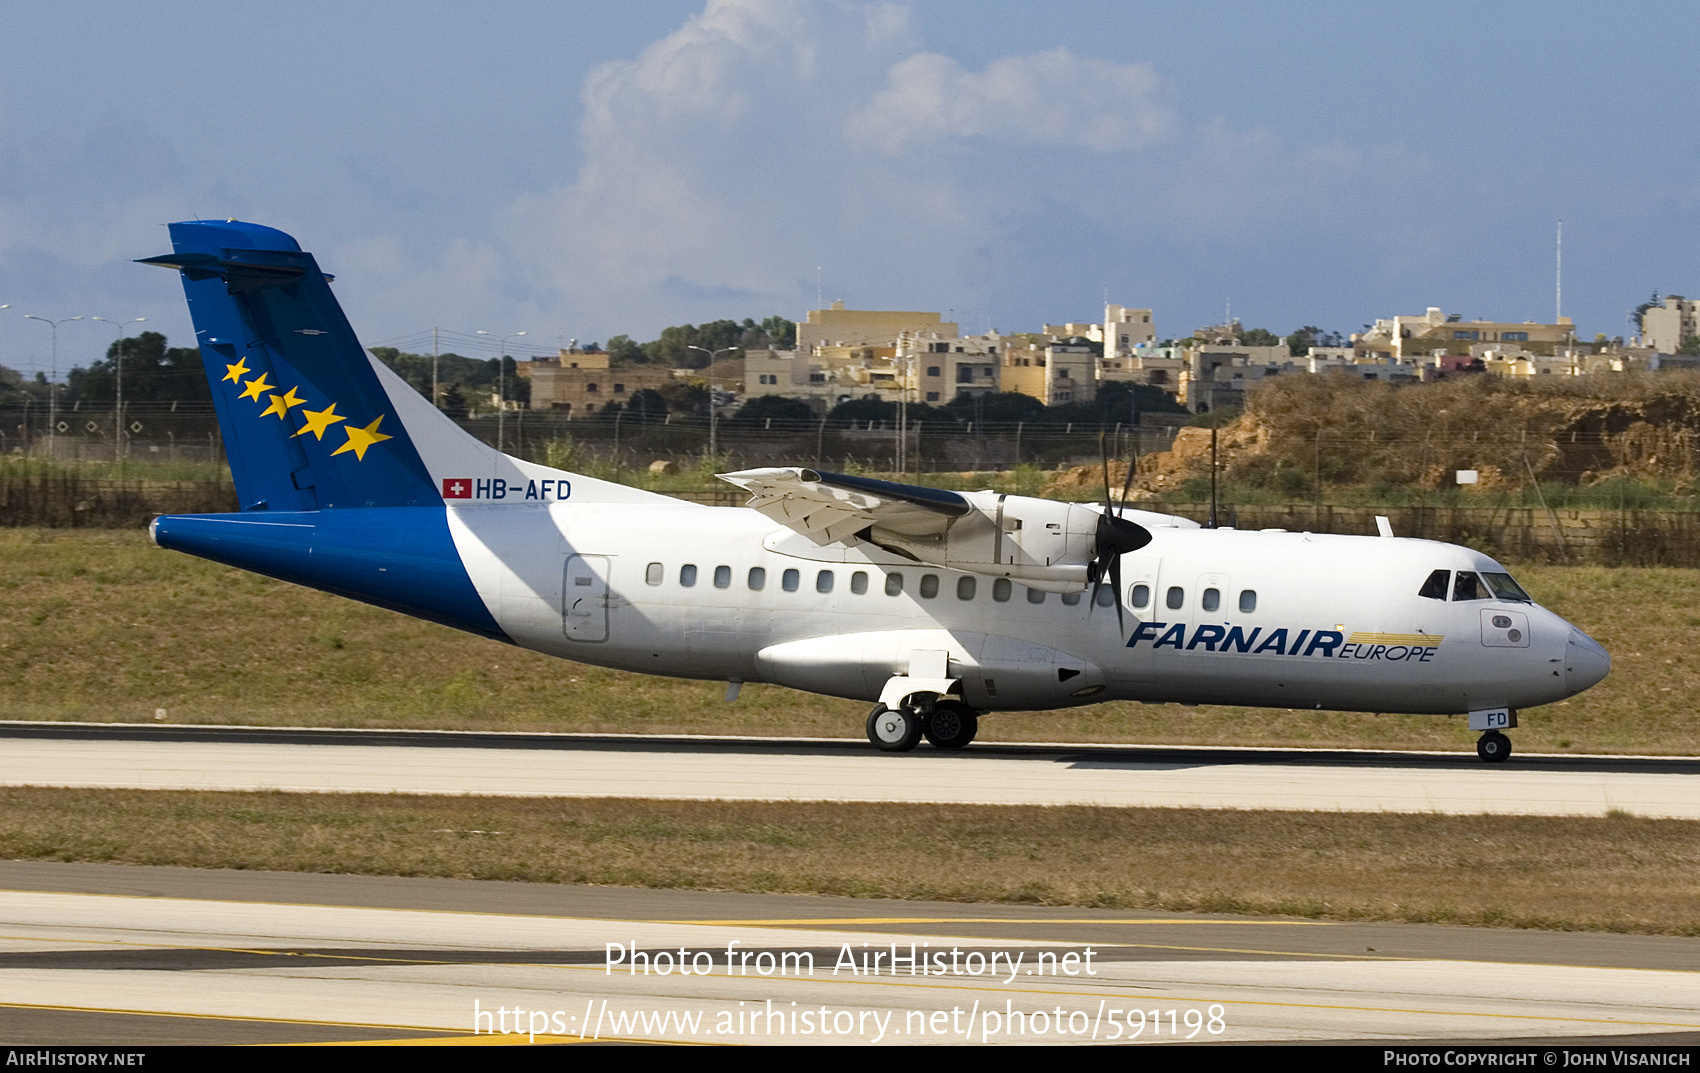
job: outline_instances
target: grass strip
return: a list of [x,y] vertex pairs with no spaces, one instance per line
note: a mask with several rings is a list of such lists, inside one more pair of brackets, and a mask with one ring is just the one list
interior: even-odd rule
[[0,858],[455,878],[1244,914],[1700,936],[1700,822],[1630,817],[1528,817],[1080,807],[829,804],[102,790],[27,788],[0,789]]
[[[604,670],[528,652],[359,603],[151,547],[141,532],[18,529],[0,534],[0,718],[148,722],[163,708],[166,722],[532,731],[861,737],[868,705],[751,683],[736,704],[723,703],[724,685]],[[1700,664],[1692,645],[1700,621],[1700,571],[1674,568],[1526,567],[1516,573],[1537,599],[1590,632],[1613,653],[1614,671],[1601,685],[1568,701],[1522,712],[1517,751],[1700,755],[1700,724],[1688,699],[1700,693]],[[1463,718],[1115,702],[1050,713],[992,714],[981,725],[986,740],[1022,740],[1472,750],[1474,737]]]

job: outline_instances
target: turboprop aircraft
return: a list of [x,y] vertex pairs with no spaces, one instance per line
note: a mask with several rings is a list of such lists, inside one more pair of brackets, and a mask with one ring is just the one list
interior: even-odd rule
[[181,273],[241,508],[236,514],[160,516],[150,528],[157,545],[331,592],[544,653],[622,670],[728,682],[728,700],[748,681],[873,702],[866,735],[881,750],[966,747],[985,712],[1034,712],[1115,700],[1468,715],[1483,760],[1504,761],[1519,709],[1568,698],[1604,678],[1611,662],[1603,647],[1528,596],[1492,558],[1461,546],[1391,536],[1370,537],[1203,528],[1178,517],[1110,506],[1081,504],[983,492],[957,493],[794,467],[723,475],[752,494],[744,510],[698,505],[510,457],[472,438],[360,346],[315,259],[284,232],[234,220],[170,224],[174,253],[142,261]]

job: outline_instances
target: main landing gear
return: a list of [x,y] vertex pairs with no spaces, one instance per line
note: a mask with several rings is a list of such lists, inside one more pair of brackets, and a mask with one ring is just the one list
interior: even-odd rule
[[1512,745],[1508,736],[1496,730],[1489,730],[1480,737],[1477,744],[1478,755],[1484,762],[1495,763],[1503,762],[1511,755]]
[[944,750],[959,750],[970,744],[977,733],[978,713],[958,701],[942,700],[921,706],[907,705],[894,709],[881,705],[875,707],[868,717],[866,729],[870,742],[881,751],[899,752],[913,750],[924,735],[935,747]]

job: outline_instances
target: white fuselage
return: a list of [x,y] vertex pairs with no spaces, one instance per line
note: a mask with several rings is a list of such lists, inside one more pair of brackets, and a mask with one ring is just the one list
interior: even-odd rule
[[1068,597],[909,561],[869,545],[817,545],[752,510],[671,503],[568,503],[449,506],[450,531],[473,583],[502,630],[523,647],[591,664],[677,677],[770,682],[871,702],[892,675],[907,674],[912,653],[943,651],[969,705],[984,710],[1041,710],[1115,699],[1376,711],[1445,713],[1544,704],[1572,695],[1604,676],[1605,653],[1556,614],[1523,601],[1431,599],[1417,593],[1433,570],[1502,571],[1490,558],[1468,549],[1424,540],[1155,527],[1150,545],[1121,559],[1123,622],[1114,606],[1092,606],[1091,592]]

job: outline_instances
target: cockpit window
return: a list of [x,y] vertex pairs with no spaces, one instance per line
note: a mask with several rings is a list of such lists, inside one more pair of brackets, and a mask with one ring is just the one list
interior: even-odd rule
[[1446,601],[1450,578],[1450,571],[1442,569],[1432,571],[1419,590],[1419,596],[1442,601]]
[[1452,600],[1457,601],[1469,601],[1490,599],[1491,595],[1476,573],[1468,571],[1459,571],[1456,575],[1453,587],[1453,593]]
[[1491,590],[1496,598],[1501,600],[1533,603],[1532,599],[1508,574],[1483,572],[1481,576]]

